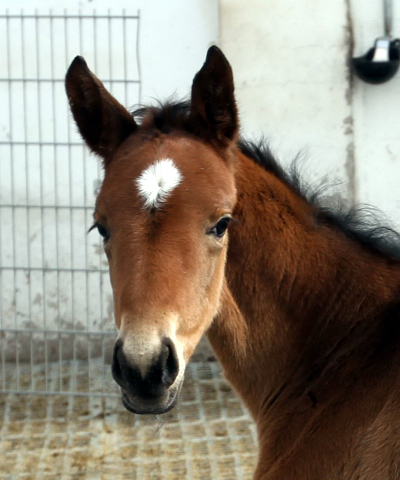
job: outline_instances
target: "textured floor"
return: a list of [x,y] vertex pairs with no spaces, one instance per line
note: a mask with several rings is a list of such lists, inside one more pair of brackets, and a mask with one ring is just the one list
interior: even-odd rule
[[[36,396],[32,395],[0,394],[0,480],[7,480],[117,480],[121,479],[138,480],[240,480],[251,480],[257,453],[255,428],[243,407],[220,374],[220,367],[215,363],[193,363],[188,366],[185,382],[177,408],[166,414],[158,417],[132,415],[124,410],[118,397],[104,397],[61,395]],[[56,386],[55,391],[69,382],[71,370],[85,380],[85,363],[48,366],[46,374],[48,387]],[[20,367],[20,378],[38,379],[35,390],[44,382],[43,369],[36,367],[34,372],[26,372]],[[13,371],[8,367],[6,380],[9,386]],[[90,382],[102,377],[91,374]]]

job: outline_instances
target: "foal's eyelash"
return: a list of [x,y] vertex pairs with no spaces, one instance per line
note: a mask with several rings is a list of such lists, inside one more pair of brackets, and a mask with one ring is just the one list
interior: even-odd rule
[[97,228],[97,222],[96,222],[88,229],[87,234],[88,234],[93,230],[96,228]]

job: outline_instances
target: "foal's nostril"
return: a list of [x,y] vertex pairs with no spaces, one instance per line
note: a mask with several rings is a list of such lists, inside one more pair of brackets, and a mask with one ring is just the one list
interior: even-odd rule
[[163,340],[162,365],[162,382],[167,388],[173,384],[178,374],[179,370],[179,363],[176,351],[174,345],[170,339],[167,338]]
[[122,340],[118,339],[120,340],[117,340],[114,347],[112,363],[112,373],[113,377],[118,384],[121,384],[122,380],[122,372],[120,362],[118,356],[119,358],[119,352],[121,351],[122,347]]

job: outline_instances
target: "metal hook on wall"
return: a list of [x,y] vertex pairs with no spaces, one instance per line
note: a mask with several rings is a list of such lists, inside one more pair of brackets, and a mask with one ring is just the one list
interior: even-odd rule
[[379,37],[375,40],[375,44],[373,48],[369,49],[365,55],[358,57],[352,59],[352,64],[354,71],[359,78],[367,83],[376,84],[384,83],[392,78],[396,73],[400,64],[400,40],[391,38],[393,23],[393,0],[384,0],[384,16],[385,36]]

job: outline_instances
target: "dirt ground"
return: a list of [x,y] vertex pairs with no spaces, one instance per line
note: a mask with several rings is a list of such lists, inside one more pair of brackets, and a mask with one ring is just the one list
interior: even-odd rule
[[[0,480],[117,480],[121,479],[138,480],[251,480],[256,460],[257,453],[255,428],[247,412],[221,375],[219,366],[216,362],[205,363],[193,363],[188,366],[185,382],[178,405],[170,412],[159,417],[133,415],[125,411],[115,391],[104,396],[89,396],[83,391],[80,396],[74,396],[71,390],[65,395],[0,394]],[[62,374],[56,376],[49,367],[46,374],[52,383],[60,386],[69,384],[71,364],[66,364],[62,366]],[[32,386],[32,373],[21,368],[18,373],[22,387],[24,380]],[[41,376],[35,384],[36,391],[43,382],[43,370],[36,369],[33,375]],[[85,364],[80,364],[78,369],[74,366],[73,371],[81,376],[84,384]],[[16,380],[12,369],[8,368],[6,380],[8,387],[12,379]],[[60,373],[60,365],[54,365],[55,369]]]

